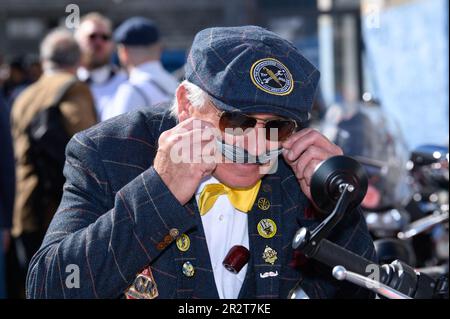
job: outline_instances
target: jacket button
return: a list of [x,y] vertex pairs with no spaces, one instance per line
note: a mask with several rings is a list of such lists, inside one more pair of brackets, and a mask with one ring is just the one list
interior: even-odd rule
[[169,244],[173,241],[173,239],[170,235],[166,235],[163,240],[164,244],[168,245]]
[[163,250],[166,246],[163,242],[161,242],[157,244],[156,248],[159,250]]

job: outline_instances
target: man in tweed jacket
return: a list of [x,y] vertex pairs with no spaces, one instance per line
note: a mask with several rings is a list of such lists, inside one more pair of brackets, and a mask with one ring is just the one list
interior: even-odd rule
[[[27,277],[27,297],[32,298],[237,298],[286,298],[293,287],[299,284],[310,298],[363,298],[373,296],[365,290],[333,279],[329,268],[307,259],[291,249],[291,241],[297,229],[302,226],[313,228],[319,222],[310,201],[309,184],[313,171],[322,160],[341,153],[340,149],[313,129],[298,129],[308,118],[319,76],[318,71],[288,42],[273,33],[258,27],[207,28],[198,33],[193,43],[186,67],[186,80],[178,88],[171,112],[166,104],[162,109],[144,110],[119,116],[74,136],[67,148],[64,174],[67,178],[62,201],[39,251],[32,260]],[[359,210],[355,210],[336,227],[329,239],[369,259],[376,260],[373,244]],[[196,139],[195,134],[214,131],[219,129],[228,146],[235,144],[234,151],[241,146],[257,159],[262,146],[274,151],[284,148],[274,172],[263,168],[273,167],[273,161],[256,164],[220,162],[226,152],[220,152],[213,134]],[[261,127],[278,127],[278,139],[263,136],[253,144],[247,140],[249,134],[227,136],[223,129],[226,124],[259,132]],[[250,253],[246,264],[233,273],[224,268],[222,263],[231,247],[244,246]],[[174,161],[173,147],[182,140],[202,149],[200,161]],[[225,191],[217,193],[206,213],[203,207],[209,200],[205,191],[211,183]],[[253,195],[244,197],[247,209],[236,206],[233,200],[236,189]],[[204,153],[207,145],[217,145]]]

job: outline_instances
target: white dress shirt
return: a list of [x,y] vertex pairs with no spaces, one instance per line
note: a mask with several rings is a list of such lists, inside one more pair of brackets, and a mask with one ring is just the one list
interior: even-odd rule
[[127,80],[127,76],[125,72],[121,71],[114,71],[112,65],[106,65],[91,71],[81,67],[77,71],[77,75],[80,80],[86,82],[89,86],[93,95],[97,114],[98,121],[103,121],[105,113],[112,104],[113,99],[119,86]]
[[[249,249],[248,222],[247,214],[240,211],[234,208],[226,195],[221,195],[216,201],[211,210],[201,217],[213,271],[214,277],[220,299],[236,299],[239,295],[247,270],[247,265],[244,266],[238,274],[234,274],[227,270],[222,264],[224,259],[231,248],[236,245],[241,245]],[[199,186],[196,193],[197,204],[198,203],[200,194],[204,187],[208,184],[215,183],[220,183],[213,177],[207,177]]]
[[104,117],[106,119],[144,107],[148,107],[163,102],[169,102],[173,99],[178,83],[174,77],[164,69],[160,61],[152,61],[139,65],[131,70],[128,81],[120,85],[114,98],[113,104],[107,111]]

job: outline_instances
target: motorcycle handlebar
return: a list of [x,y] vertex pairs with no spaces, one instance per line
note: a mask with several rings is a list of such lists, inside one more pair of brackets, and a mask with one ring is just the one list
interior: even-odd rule
[[[389,286],[396,292],[398,296],[402,295],[426,299],[434,297],[436,283],[431,277],[417,272],[411,267],[397,260],[388,265],[380,265],[369,260],[333,243],[326,239],[322,239],[319,243],[310,242],[310,246],[303,250],[307,257],[312,258],[320,262],[333,268],[338,265],[343,267],[349,272],[366,277],[371,277],[381,284]],[[391,295],[389,290],[387,294]]]
[[337,245],[326,239],[322,239],[311,251],[307,251],[305,252],[307,256],[321,262],[322,263],[331,267],[338,265],[344,266],[347,270],[360,274],[368,274],[368,270],[372,264],[374,266],[374,262],[369,260],[354,253],[342,247]]
[[314,248],[304,252],[309,258],[313,258],[318,261],[331,267],[338,265],[345,267],[349,271],[365,276],[369,275],[377,271],[380,275],[380,282],[383,282],[387,275],[384,269],[379,265],[344,248],[335,244],[327,239],[322,239]]

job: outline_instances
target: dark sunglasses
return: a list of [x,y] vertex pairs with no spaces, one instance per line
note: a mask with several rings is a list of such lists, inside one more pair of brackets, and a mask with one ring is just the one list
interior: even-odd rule
[[89,39],[92,40],[100,39],[106,42],[107,40],[108,42],[111,38],[111,35],[99,33],[94,33],[89,35]]
[[[284,141],[296,131],[298,126],[296,121],[289,119],[270,119],[266,120],[260,119],[238,112],[222,111],[218,111],[219,118],[219,127],[223,133],[227,129],[232,129],[232,133],[235,135],[243,135],[248,128],[249,129],[254,128],[258,122],[264,123],[265,131],[267,140],[276,141]],[[276,139],[271,133],[271,129],[276,129],[278,133]],[[243,134],[239,134],[241,131]]]

